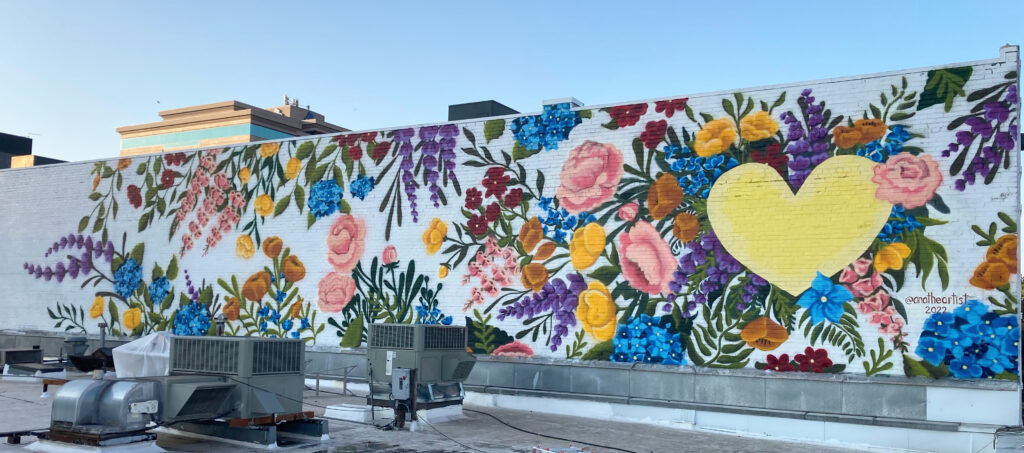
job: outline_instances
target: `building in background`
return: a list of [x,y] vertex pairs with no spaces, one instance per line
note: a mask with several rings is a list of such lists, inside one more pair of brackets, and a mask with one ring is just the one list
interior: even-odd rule
[[274,139],[342,132],[348,129],[326,122],[323,115],[299,106],[297,100],[289,100],[286,95],[284,105],[264,109],[233,100],[169,110],[158,112],[162,120],[157,122],[125,126],[116,129],[121,138],[120,155],[135,155]]
[[0,169],[26,167],[65,162],[61,160],[39,156],[32,154],[32,140],[31,138],[3,133],[0,133]]

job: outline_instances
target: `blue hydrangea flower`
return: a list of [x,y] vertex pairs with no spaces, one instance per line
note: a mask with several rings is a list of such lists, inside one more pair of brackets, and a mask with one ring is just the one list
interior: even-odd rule
[[905,214],[905,208],[901,205],[894,205],[889,219],[877,237],[883,242],[889,243],[902,241],[904,233],[910,233],[923,227],[916,219],[913,215]]
[[149,285],[148,289],[152,302],[156,305],[162,302],[169,292],[170,288],[169,282],[166,276],[163,276],[156,279]]
[[922,337],[917,346],[915,353],[933,365],[937,366],[941,364],[946,355],[946,343],[933,337]]
[[1020,332],[1019,323],[1015,315],[1000,316],[990,312],[985,304],[976,300],[969,300],[951,313],[938,313],[930,315],[926,320],[915,353],[933,365],[946,365],[953,377],[964,379],[987,378],[1004,373],[1018,374]]
[[952,313],[937,313],[936,316],[930,316],[925,322],[924,329],[934,333],[940,336],[948,336],[950,331],[954,326],[954,317]]
[[375,181],[374,177],[368,177],[364,175],[359,175],[356,180],[351,182],[349,185],[350,192],[352,196],[362,200],[375,188]]
[[677,181],[687,195],[707,198],[712,186],[723,173],[739,164],[736,159],[719,154],[708,157],[697,156],[689,147],[670,144],[663,148],[665,154],[659,157],[666,161],[673,172],[683,174],[677,177]]
[[330,180],[322,180],[314,183],[310,191],[307,201],[307,205],[314,217],[321,218],[334,213],[339,208],[339,204],[342,197],[342,188],[332,179]]
[[812,283],[812,287],[806,290],[797,301],[798,305],[807,309],[810,313],[812,324],[817,324],[826,319],[833,323],[838,323],[844,311],[844,303],[853,299],[853,294],[843,286],[834,284],[832,280],[819,272],[817,276]]
[[546,105],[541,115],[526,116],[517,118],[512,121],[510,128],[519,144],[529,150],[535,151],[542,149],[552,150],[557,149],[559,142],[566,140],[573,128],[582,123],[582,119],[577,112],[572,111],[570,103],[560,103],[562,104]]
[[965,356],[951,360],[949,364],[949,368],[950,372],[954,377],[962,379],[975,378],[981,378],[983,372],[982,368],[977,362],[973,355],[965,355]]
[[980,323],[984,314],[988,313],[988,307],[984,304],[977,300],[968,300],[953,311],[953,315],[962,320],[963,320],[972,325]]
[[903,145],[910,137],[910,133],[902,125],[897,125],[892,127],[885,139],[884,143],[879,139],[866,144],[855,152],[859,156],[866,157],[876,162],[881,163],[886,161],[892,156],[903,151]]
[[206,335],[211,325],[210,313],[207,306],[201,303],[196,302],[192,302],[181,308],[177,313],[174,319],[174,326],[173,331],[175,335],[184,336],[201,336]]
[[570,239],[573,232],[586,225],[597,221],[596,216],[583,210],[576,214],[570,214],[565,208],[559,209],[555,209],[552,205],[552,198],[542,197],[538,201],[538,207],[545,211],[545,214],[539,219],[543,225],[544,236],[551,238],[555,242],[563,243]]
[[123,298],[128,299],[131,295],[139,286],[142,280],[142,269],[134,258],[129,258],[114,272],[114,280],[115,292]]
[[614,352],[610,358],[612,361],[623,362],[658,363],[673,365],[679,365],[685,363],[684,346],[678,333],[671,333],[667,318],[650,316],[643,314],[638,317],[633,318],[624,324],[619,324],[613,339]]

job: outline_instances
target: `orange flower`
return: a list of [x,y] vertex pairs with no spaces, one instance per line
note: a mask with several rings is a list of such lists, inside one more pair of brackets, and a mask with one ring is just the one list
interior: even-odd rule
[[260,271],[250,276],[243,285],[242,290],[242,296],[251,301],[258,302],[266,295],[270,287],[270,275],[264,271]]
[[844,126],[837,126],[832,130],[833,140],[834,144],[839,148],[847,149],[856,147],[861,141],[861,132],[856,128]]
[[272,259],[276,258],[280,253],[283,247],[283,241],[280,237],[276,236],[272,236],[264,239],[262,246],[265,255]]
[[992,290],[1008,283],[1010,276],[1010,271],[1006,264],[999,262],[987,262],[978,265],[969,281],[974,286],[986,290]]
[[290,313],[292,318],[299,318],[301,315],[302,306],[304,301],[300,298],[292,305]]
[[682,242],[688,242],[696,238],[700,228],[700,222],[694,214],[687,212],[683,212],[676,216],[673,223],[673,235]]
[[519,233],[518,237],[523,246],[524,250],[529,254],[543,238],[543,227],[537,216],[534,216],[527,222],[523,224]]
[[767,317],[759,317],[746,325],[742,330],[740,334],[741,338],[750,346],[763,351],[768,351],[776,349],[787,340],[789,335],[787,329]]
[[535,292],[540,291],[547,282],[549,278],[548,270],[540,263],[530,263],[523,267],[521,280],[524,286],[525,287]]
[[877,272],[884,272],[890,269],[901,270],[904,265],[904,260],[908,258],[911,252],[910,248],[906,244],[899,242],[893,242],[877,252],[874,258],[874,267]]
[[301,281],[307,273],[303,264],[295,255],[289,255],[283,260],[282,267],[282,272],[286,280],[293,283]]
[[239,319],[240,309],[240,301],[234,297],[230,297],[222,310],[222,312],[227,320],[231,321],[235,321]]
[[533,260],[538,261],[543,261],[551,257],[556,249],[556,243],[548,241],[543,244],[542,243],[533,257]]
[[866,144],[875,140],[883,138],[887,134],[888,130],[886,125],[881,119],[862,119],[854,121],[854,127],[860,134],[859,144]]
[[647,203],[648,209],[652,217],[656,220],[662,219],[679,206],[683,199],[683,192],[678,182],[674,176],[668,173],[663,173],[652,185],[648,192]]
[[124,170],[130,167],[133,161],[129,158],[122,158],[118,160],[117,166],[118,170]]
[[1016,273],[1018,268],[1017,254],[1018,244],[1018,236],[1015,234],[1006,234],[997,239],[997,242],[989,247],[986,254],[986,261],[991,262],[1002,262],[1008,267],[1011,273]]
[[101,180],[101,176],[100,175],[96,175],[93,180],[92,187],[92,191],[95,191],[99,184]]

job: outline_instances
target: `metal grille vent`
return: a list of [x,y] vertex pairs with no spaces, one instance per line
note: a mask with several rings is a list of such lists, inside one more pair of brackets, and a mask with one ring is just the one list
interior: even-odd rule
[[405,349],[414,349],[414,335],[415,325],[373,324],[370,330],[371,334],[368,340],[368,346],[372,348]]
[[466,349],[466,331],[465,327],[459,326],[424,326],[425,331],[424,346],[426,350],[447,349]]
[[302,371],[301,357],[304,346],[303,342],[258,341],[253,346],[253,365],[252,374],[267,374],[298,373]]
[[189,338],[175,337],[172,341],[174,342],[173,353],[171,360],[172,371],[199,372],[230,374],[238,374],[239,343],[231,341],[205,341],[199,338]]

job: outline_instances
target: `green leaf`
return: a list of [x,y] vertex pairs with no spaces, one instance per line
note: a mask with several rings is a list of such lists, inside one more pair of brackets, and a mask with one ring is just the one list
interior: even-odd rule
[[172,255],[172,258],[167,268],[166,273],[168,280],[172,280],[176,279],[178,272],[178,262],[176,256]]
[[964,87],[972,74],[973,68],[969,66],[946,68],[928,71],[927,81],[924,89],[919,96],[917,110],[919,111],[931,106],[942,103],[946,113],[951,110],[954,99],[958,96],[966,96]]
[[155,280],[165,275],[164,271],[160,265],[159,264],[155,264],[151,273],[151,280]]
[[113,299],[109,299],[108,308],[110,314],[111,320],[111,324],[119,321],[118,313],[118,309]]
[[904,113],[906,112],[894,112],[890,117],[890,121],[903,121],[908,119],[914,116],[917,112]]
[[135,259],[140,266],[143,262],[145,247],[145,243],[140,242],[134,246],[129,255],[129,257]]
[[[315,149],[315,144],[311,141],[306,141],[300,144],[296,152],[295,157],[301,160],[308,158],[312,154]],[[326,147],[325,150],[332,147],[336,148],[336,145],[332,144]]]
[[735,110],[732,101],[726,98],[722,98],[722,104],[723,108],[725,111],[727,113],[731,116],[735,116]]
[[305,191],[302,186],[296,184],[293,194],[295,201],[297,207],[301,215],[305,205]]
[[347,201],[343,199],[343,200],[340,201],[340,209],[339,209],[342,214],[350,214],[351,212],[351,207]]
[[540,151],[540,147],[536,150],[530,150],[528,149],[517,141],[516,142],[513,147],[512,156],[514,160],[519,160],[524,159],[539,153]]
[[926,361],[919,361],[912,358],[907,354],[903,354],[904,359],[903,362],[905,375],[909,377],[920,376],[936,379],[948,376],[949,374],[948,368],[944,363],[937,367],[932,365]]
[[580,360],[598,360],[609,361],[614,351],[614,346],[611,340],[609,340],[593,345],[587,352],[583,354]]
[[588,275],[589,277],[600,281],[606,285],[610,285],[614,279],[620,275],[621,271],[616,265],[606,265],[598,268]]
[[362,342],[363,323],[364,323],[362,314],[353,319],[349,324],[340,342],[340,346],[350,348],[358,347]]
[[505,128],[505,119],[493,119],[485,122],[484,129],[484,137],[487,143],[494,139],[498,138],[502,136]]
[[282,214],[287,208],[292,198],[291,196],[286,196],[288,197],[283,197],[276,203],[275,208],[273,213],[273,217],[276,217]]
[[90,216],[87,215],[82,217],[78,225],[78,232],[80,233],[85,230],[88,226],[90,220]]
[[873,118],[880,118],[882,117],[882,113],[880,109],[873,104],[869,104],[869,107],[872,114]]
[[578,114],[581,118],[588,119],[592,118],[592,110],[588,109],[585,109],[577,111]]

